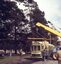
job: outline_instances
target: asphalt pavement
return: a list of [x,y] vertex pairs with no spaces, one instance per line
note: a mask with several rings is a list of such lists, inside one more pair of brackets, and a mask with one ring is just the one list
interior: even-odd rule
[[[28,55],[26,56],[21,57],[21,58],[18,63],[18,64],[61,64],[60,62],[61,62],[61,60],[59,63],[57,60],[46,60],[48,59],[43,60],[39,59],[40,60],[35,59],[37,60],[31,59],[30,60]],[[26,58],[27,57],[29,58]]]
[[[48,60],[50,59],[46,60],[48,59],[43,60],[39,59],[40,60],[35,59],[37,60],[33,59],[28,59],[30,55],[23,55],[25,56],[20,56],[14,57],[12,60],[9,56],[10,60],[6,59],[8,60],[0,61],[0,64],[61,64],[61,60],[57,61],[59,60]],[[15,60],[13,59],[16,58]]]

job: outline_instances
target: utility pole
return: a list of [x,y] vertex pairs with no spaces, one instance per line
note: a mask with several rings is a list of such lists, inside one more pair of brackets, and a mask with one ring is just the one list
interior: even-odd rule
[[50,45],[51,43],[51,33],[48,33],[50,40]]

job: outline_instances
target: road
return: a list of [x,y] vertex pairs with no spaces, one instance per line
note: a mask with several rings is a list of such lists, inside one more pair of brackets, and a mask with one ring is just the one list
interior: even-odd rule
[[[61,61],[53,60],[49,60],[45,59],[44,61],[40,59],[40,60],[29,59],[28,56],[29,55],[25,55],[23,56],[19,56],[15,57],[11,58],[13,57],[9,57],[9,61],[8,59],[3,61],[0,61],[0,64],[61,64]],[[15,58],[15,60],[13,59]],[[27,57],[27,58],[26,59],[26,57]]]
[[58,61],[50,60],[41,61],[37,61],[31,60],[23,59],[19,61],[18,64],[61,64],[61,63],[58,63]]
[[61,61],[53,60],[49,60],[45,59],[44,61],[40,59],[39,60],[35,59],[37,60],[31,59],[24,58],[29,56],[24,56],[23,58],[22,56],[18,63],[19,64],[61,64]]
[[[29,60],[23,59],[19,62],[17,63],[20,64],[58,64],[58,61],[51,60],[39,61]],[[61,64],[60,62],[59,64]]]

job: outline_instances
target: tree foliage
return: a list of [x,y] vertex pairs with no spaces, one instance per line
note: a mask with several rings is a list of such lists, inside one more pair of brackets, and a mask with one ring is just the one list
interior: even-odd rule
[[[1,41],[0,42],[2,42],[2,47],[4,43],[4,45],[3,49],[13,49],[11,48],[15,49],[16,48],[17,50],[18,46],[18,42],[16,37],[17,37],[16,27],[17,27],[21,20],[23,20],[25,17],[22,11],[23,10],[20,10],[17,6],[15,2],[11,1],[9,1],[1,0],[0,3],[0,39]],[[10,42],[9,43],[9,44],[6,43]],[[11,45],[11,43],[12,43],[12,44]],[[13,45],[13,43],[14,43],[14,44]],[[10,45],[10,46],[9,47],[9,45]]]

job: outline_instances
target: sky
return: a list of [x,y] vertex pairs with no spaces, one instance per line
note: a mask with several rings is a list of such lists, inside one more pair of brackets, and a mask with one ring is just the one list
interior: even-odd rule
[[36,1],[38,5],[40,10],[45,12],[45,17],[47,21],[51,21],[52,24],[53,22],[53,24],[57,29],[58,30],[61,32],[61,30],[58,29],[61,28],[61,0],[33,0]]

